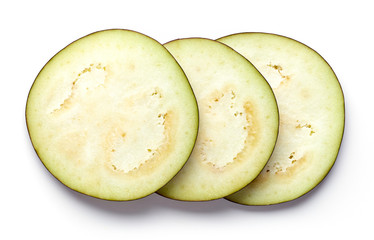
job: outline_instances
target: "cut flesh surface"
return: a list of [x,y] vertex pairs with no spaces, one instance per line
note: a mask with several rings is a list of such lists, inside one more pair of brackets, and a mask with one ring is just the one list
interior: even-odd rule
[[164,44],[177,60],[185,72],[196,96],[199,108],[199,133],[194,149],[187,163],[177,175],[165,186],[158,191],[161,195],[178,200],[199,201],[210,200],[223,197],[236,191],[243,187],[255,178],[263,168],[269,158],[274,147],[278,132],[278,115],[276,101],[269,85],[259,72],[243,57],[225,45],[212,40],[196,38],[180,39]]
[[232,201],[249,205],[268,205],[292,200],[299,197],[314,188],[327,174],[333,165],[339,150],[344,128],[344,99],[340,85],[332,69],[318,53],[301,43],[291,39],[277,35],[262,33],[242,33],[224,37],[217,40],[230,46],[254,64],[271,85],[278,102],[280,119],[279,136],[272,156],[266,166],[258,177],[246,187],[238,192],[226,198]]
[[70,44],[51,59],[44,67],[37,77],[29,93],[26,110],[26,119],[31,140],[36,151],[43,163],[54,176],[67,186],[79,192],[99,198],[111,200],[130,200],[142,197],[156,191],[172,178],[185,163],[191,152],[196,139],[198,124],[198,111],[195,97],[184,73],[175,60],[165,48],[153,39],[136,32],[125,30],[107,30],[91,34]]

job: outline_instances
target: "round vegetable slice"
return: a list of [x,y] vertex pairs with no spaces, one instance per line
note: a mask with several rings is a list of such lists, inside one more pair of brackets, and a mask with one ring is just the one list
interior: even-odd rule
[[248,59],[261,72],[271,85],[277,99],[280,116],[280,124],[279,137],[273,154],[266,166],[258,177],[251,183],[239,192],[227,197],[227,199],[238,203],[250,205],[263,205],[274,204],[289,201],[299,197],[311,190],[325,177],[335,162],[340,146],[343,135],[345,116],[343,92],[334,72],[324,59],[316,52],[302,43],[289,38],[273,34],[259,33],[241,33],[224,37],[217,40],[230,46]]
[[187,75],[198,102],[200,119],[198,137],[193,151],[185,166],[169,183],[158,191],[161,195],[178,200],[197,201],[202,201],[220,198],[239,190],[255,178],[264,167],[274,148],[278,132],[278,114],[277,105],[272,90],[261,74],[242,56],[224,44],[211,40],[199,38],[191,38],[189,39],[181,39],[169,42],[165,46],[177,60]]
[[86,36],[70,44],[53,57],[43,68],[34,82],[29,94],[26,110],[26,119],[31,141],[39,157],[48,170],[59,180],[68,187],[85,194],[95,197],[110,200],[130,200],[140,198],[154,192],[170,180],[183,167],[191,152],[196,138],[198,126],[198,111],[195,97],[184,73],[170,53],[158,42],[142,34],[130,30],[115,29],[97,32]]

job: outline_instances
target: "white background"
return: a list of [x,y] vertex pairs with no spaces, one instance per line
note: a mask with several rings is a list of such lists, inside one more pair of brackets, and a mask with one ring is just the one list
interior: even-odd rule
[[[374,160],[373,156],[374,142],[373,92],[374,86],[374,47],[372,1],[331,1],[327,0],[303,1],[234,1],[203,1],[144,1],[140,0],[124,1],[35,1],[3,1],[0,6],[0,72],[1,121],[0,204],[0,239],[92,239],[147,239],[151,238],[176,239],[296,239],[374,239],[373,227],[374,203]],[[88,197],[70,190],[57,181],[43,166],[34,151],[28,137],[24,115],[27,94],[36,76],[45,63],[57,52],[71,42],[89,33],[110,28],[122,28],[135,30],[150,36],[162,43],[178,38],[195,37],[217,38],[237,32],[257,31],[281,34],[298,40],[312,47],[326,59],[337,74],[344,91],[346,103],[346,127],[341,149],[335,165],[325,180],[313,191],[301,198],[288,203],[271,206],[243,206],[221,199],[216,201],[191,203],[166,199],[154,194],[141,200],[129,202],[109,202]]]

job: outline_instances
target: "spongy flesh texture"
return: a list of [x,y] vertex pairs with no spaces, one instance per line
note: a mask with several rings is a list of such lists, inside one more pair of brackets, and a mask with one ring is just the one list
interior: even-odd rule
[[313,50],[298,42],[284,37],[268,34],[249,33],[223,38],[219,40],[232,47],[252,62],[268,81],[272,88],[277,99],[279,110],[280,119],[279,136],[272,156],[260,175],[254,181],[241,191],[228,197],[230,199],[241,203],[258,205],[271,204],[292,200],[306,193],[319,183],[332,167],[337,155],[342,137],[344,126],[344,98],[338,81],[330,66]]
[[[30,135],[34,146],[46,167],[63,183],[74,189],[100,198],[124,200],[137,198],[155,191],[169,180],[184,164],[192,150],[197,131],[197,109],[196,102],[185,75],[168,52],[158,43],[135,34],[132,44],[128,44],[120,37],[116,45],[116,31],[112,37],[110,33],[94,36],[90,41],[83,39],[70,46],[54,57],[38,76],[30,93],[27,108],[27,118]],[[154,49],[151,56],[148,48]],[[127,37],[134,37],[131,32]],[[183,141],[175,140],[183,137]],[[183,108],[178,107],[182,102]]]

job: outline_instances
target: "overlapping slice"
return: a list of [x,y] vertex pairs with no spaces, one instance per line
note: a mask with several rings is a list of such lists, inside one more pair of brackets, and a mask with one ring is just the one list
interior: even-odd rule
[[185,74],[175,60],[165,48],[153,39],[136,32],[125,30],[108,30],[89,35],[74,42],[62,50],[49,61],[38,75],[30,91],[26,109],[26,118],[31,140],[38,155],[49,171],[64,184],[77,191],[96,197],[111,200],[129,200],[139,198],[154,192],[171,179],[180,169],[189,157],[196,139],[198,124],[198,113],[196,101]]
[[301,43],[283,36],[261,33],[244,33],[227,36],[216,41],[200,38],[180,39],[162,45],[147,36],[129,30],[108,30],[91,34],[74,42],[55,55],[44,67],[37,77],[29,93],[26,110],[26,119],[31,140],[36,151],[43,163],[54,176],[70,188],[88,195],[109,200],[130,200],[140,198],[156,191],[163,196],[179,200],[196,201],[210,200],[224,197],[238,203],[250,205],[268,205],[293,200],[314,188],[327,174],[334,163],[338,153],[344,130],[344,97],[338,81],[332,69],[318,53]]
[[170,42],[164,45],[177,60],[187,75],[198,102],[200,119],[198,137],[193,151],[187,163],[177,175],[165,186],[158,191],[161,195],[178,200],[198,201],[209,200],[223,197],[240,189],[253,180],[264,167],[272,152],[276,141],[278,130],[278,116],[277,105],[272,90],[261,74],[242,56],[224,44],[212,40],[197,38],[181,39]]
[[262,33],[243,33],[224,37],[217,40],[230,46],[251,61],[270,83],[278,102],[280,117],[279,137],[273,155],[260,175],[255,180],[242,190],[228,197],[228,199],[239,203],[251,205],[260,205],[273,204],[288,201],[296,198],[311,190],[326,176],[336,159],[342,138],[344,126],[344,100],[342,90],[334,73],[330,67],[320,55],[308,47],[294,40],[280,36]]

